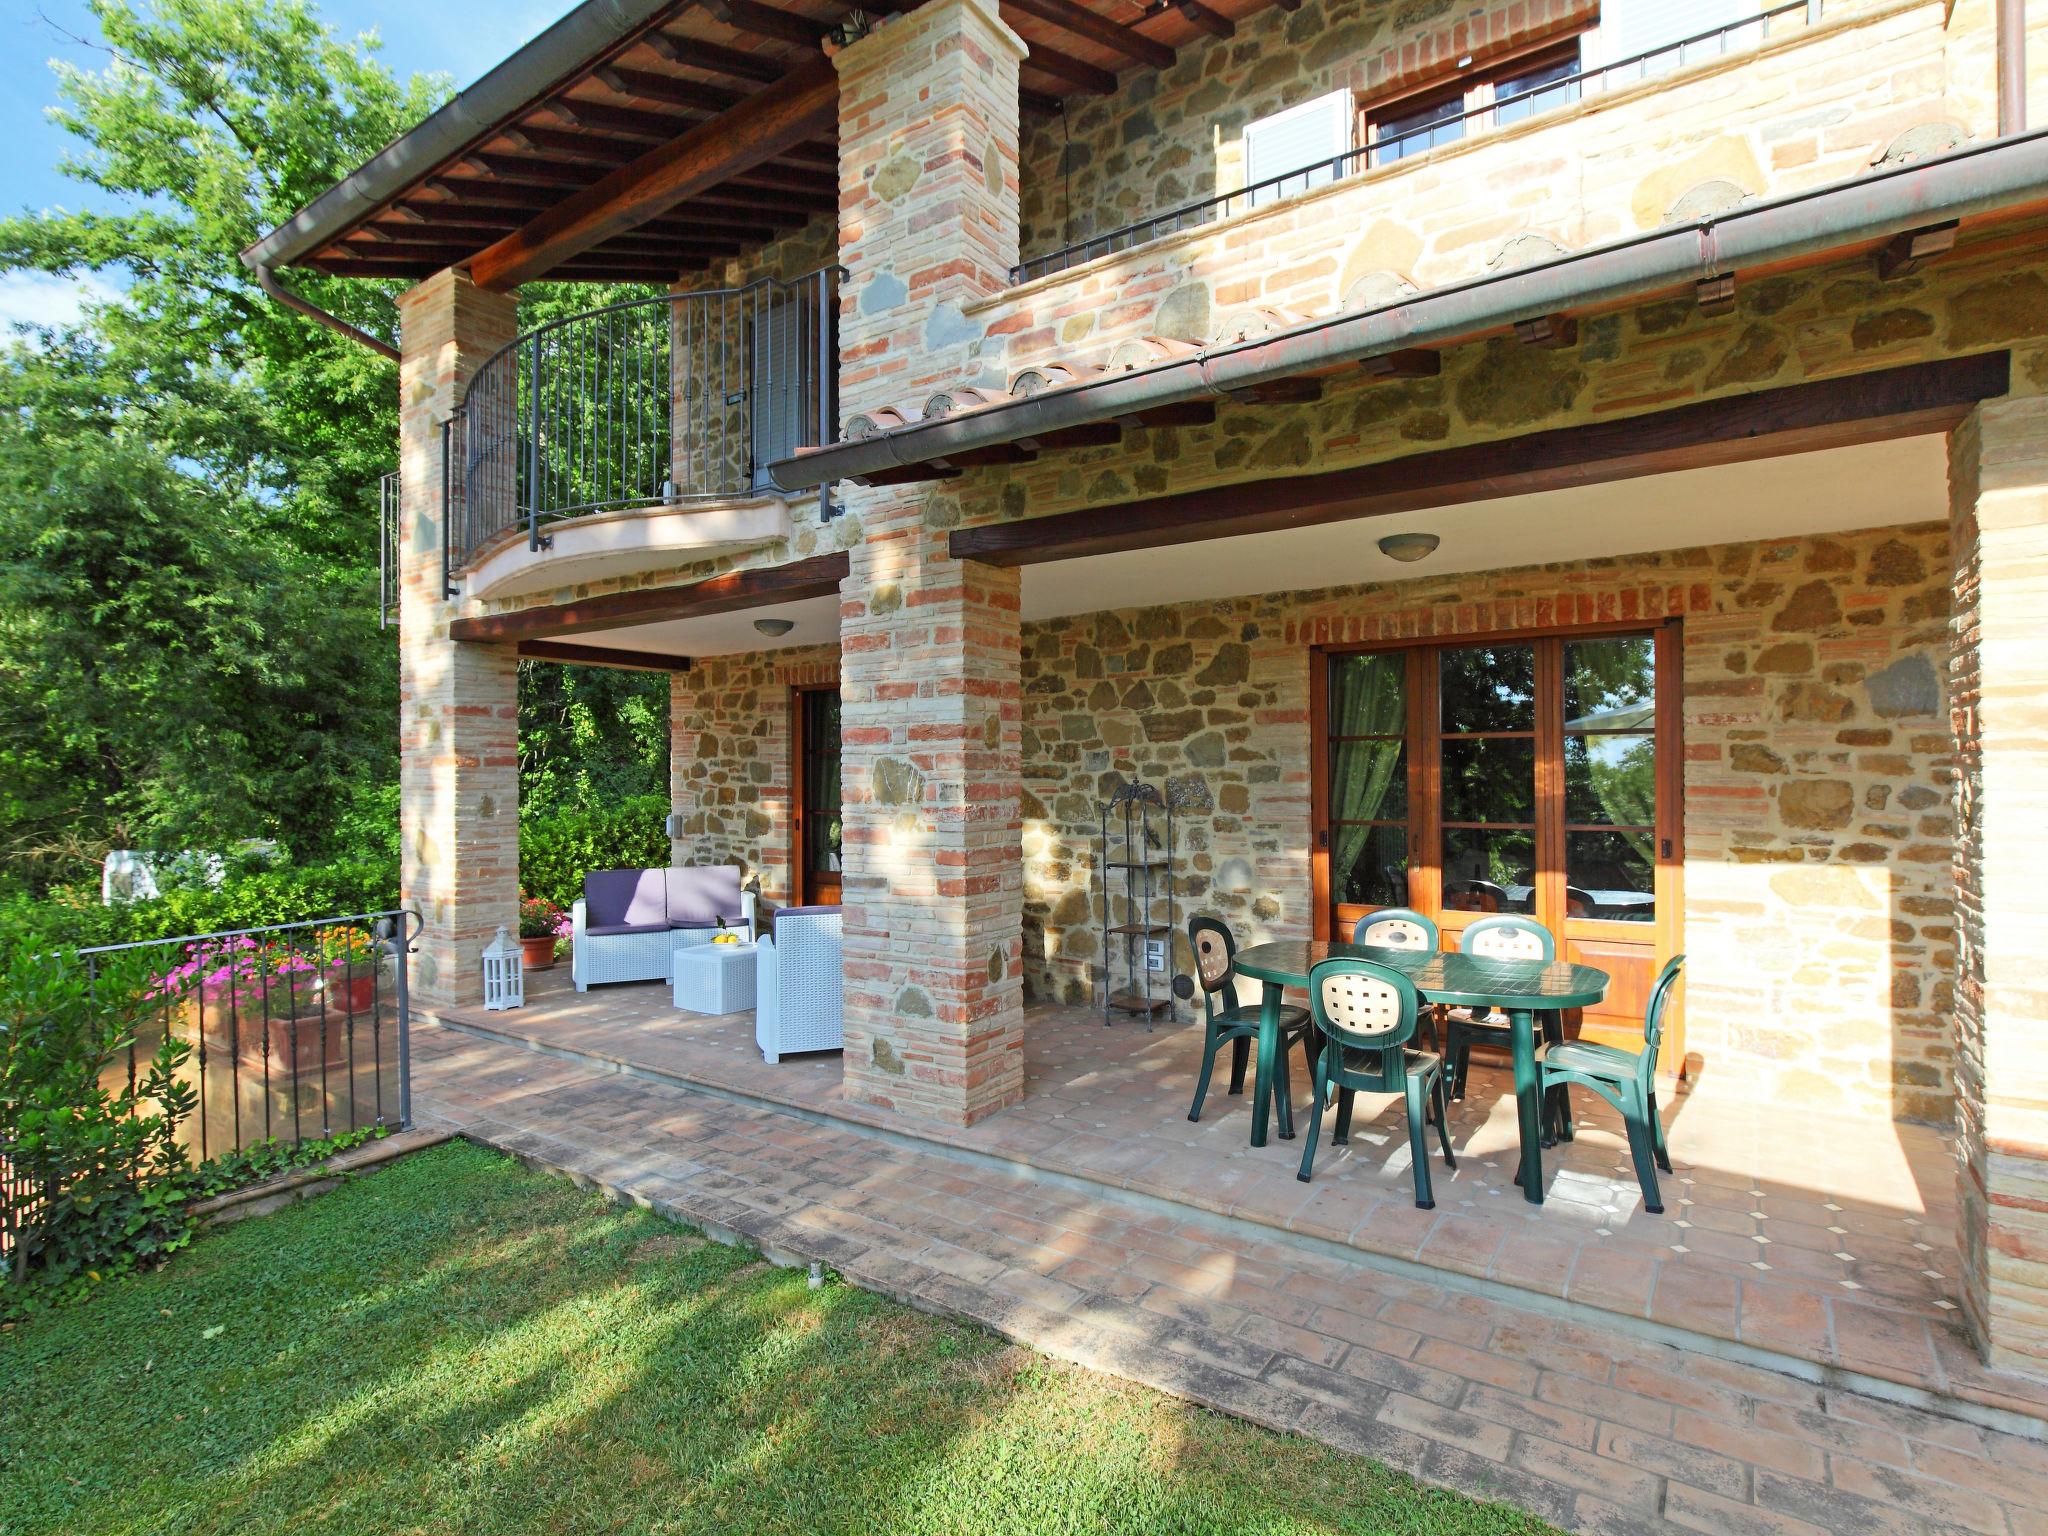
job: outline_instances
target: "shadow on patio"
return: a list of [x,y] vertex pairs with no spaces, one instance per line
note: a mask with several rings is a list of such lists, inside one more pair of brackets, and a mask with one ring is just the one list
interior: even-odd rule
[[[510,1013],[447,1010],[442,1021],[607,1070],[622,1070],[902,1136],[950,1150],[1327,1243],[1762,1351],[1998,1406],[2039,1413],[2048,1391],[1982,1367],[1964,1333],[1958,1306],[1952,1139],[1930,1127],[1782,1114],[1705,1093],[1680,1096],[1666,1111],[1674,1164],[1663,1217],[1643,1210],[1616,1115],[1589,1095],[1575,1096],[1579,1138],[1545,1153],[1546,1203],[1529,1206],[1514,1185],[1517,1124],[1506,1070],[1475,1059],[1468,1098],[1451,1109],[1457,1172],[1435,1165],[1437,1209],[1414,1208],[1404,1125],[1397,1100],[1361,1097],[1350,1146],[1319,1148],[1313,1184],[1298,1182],[1299,1139],[1249,1147],[1250,1094],[1227,1095],[1222,1065],[1199,1124],[1186,1120],[1202,1036],[1193,1025],[1104,1028],[1092,1009],[1036,1008],[1027,1012],[1025,1101],[962,1131],[845,1101],[836,1052],[762,1062],[750,1012],[709,1018],[675,1010],[660,984],[571,992],[565,972],[530,976],[527,1007]],[[1047,1253],[1044,1271],[1056,1279],[1091,1279],[1087,1253]]]

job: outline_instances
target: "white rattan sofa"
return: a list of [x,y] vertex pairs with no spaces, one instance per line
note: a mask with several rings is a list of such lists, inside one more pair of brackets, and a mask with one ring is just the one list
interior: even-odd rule
[[572,978],[578,992],[594,984],[672,979],[671,955],[675,949],[712,940],[722,924],[750,939],[754,932],[754,897],[741,888],[741,870],[736,866],[606,870],[585,875],[583,898],[572,907]]
[[772,930],[757,943],[756,1042],[768,1064],[777,1063],[783,1054],[843,1049],[842,915],[838,905],[782,908],[772,913]]

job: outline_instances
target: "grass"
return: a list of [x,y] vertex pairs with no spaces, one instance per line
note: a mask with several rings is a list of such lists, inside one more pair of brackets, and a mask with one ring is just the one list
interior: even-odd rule
[[973,1328],[929,1317],[842,1284],[810,1291],[805,1278],[459,1143],[415,1155],[319,1200],[207,1235],[165,1270],[111,1286],[90,1304],[28,1323],[0,1343],[0,1534],[38,1533],[476,1533],[888,1532],[892,1533],[1242,1532],[1541,1533],[1540,1520],[1422,1487],[1393,1471],[1043,1358]]

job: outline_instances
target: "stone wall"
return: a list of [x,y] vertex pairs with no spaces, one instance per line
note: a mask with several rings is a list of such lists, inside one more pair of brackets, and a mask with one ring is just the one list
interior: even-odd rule
[[1186,43],[1171,68],[1129,72],[1112,96],[1073,98],[1061,116],[1028,118],[1022,140],[1022,250],[1026,259],[1193,200],[1243,186],[1242,130],[1248,122],[1345,87],[1370,100],[1386,100],[1451,77],[1460,56],[1484,59],[1597,21],[1598,0],[1487,0],[1459,5],[1433,0],[1308,0],[1293,12],[1275,6],[1239,21],[1235,37]]
[[761,897],[779,906],[792,901],[792,689],[837,683],[837,648],[817,646],[698,659],[689,672],[673,674],[671,685],[671,808],[684,818],[680,836],[672,840],[672,859],[676,865],[737,864],[748,882],[758,878]]
[[1992,1363],[2039,1372],[2048,1366],[2048,1067],[2042,1025],[2048,1002],[2040,958],[2048,943],[2048,890],[2041,876],[2048,838],[2048,738],[2043,729],[2048,686],[2048,398],[1987,401],[1952,437],[1950,462],[1955,555],[1955,642],[1950,683],[1957,756],[1960,833],[1955,843],[1958,931],[1957,993],[1959,1177],[1965,1306]]
[[1199,809],[1183,820],[1183,912],[1223,916],[1244,942],[1311,932],[1309,683],[1312,645],[1625,619],[1683,616],[1687,1050],[1701,1059],[1703,1084],[1818,1109],[1873,1111],[1946,1123],[1951,1110],[1953,939],[1949,738],[1943,689],[1949,616],[1946,525],[1923,526],[1066,618],[1026,625],[1023,640],[1026,987],[1033,1000],[1086,1001],[1096,958],[1096,805],[1120,779],[1177,780]]
[[[1908,162],[1990,134],[1996,125],[1967,72],[1983,67],[1974,52],[1955,52],[1941,0],[1888,0],[1830,11],[1820,30],[1794,29],[1758,48],[1626,87],[1204,227],[1193,228],[1002,293],[965,316],[983,332],[963,376],[998,389],[1023,368],[1048,361],[1107,363],[1118,344],[1147,334],[1202,344],[1225,336],[1250,307],[1306,318],[1371,306],[1774,195],[1851,179],[1878,166]],[[1346,79],[1401,69],[1401,15],[1440,7],[1309,0],[1293,15],[1274,9],[1246,22],[1238,39],[1189,49],[1170,71],[1133,75],[1119,93],[1077,109],[1074,147],[1062,148],[1060,121],[1035,124],[1025,146],[1026,255],[1064,245],[1069,224],[1078,236],[1238,185],[1237,150],[1243,120]],[[1063,154],[1086,163],[1069,176],[1060,169]],[[1542,11],[1570,12],[1570,0],[1548,0]],[[1521,15],[1520,5],[1472,8]]]

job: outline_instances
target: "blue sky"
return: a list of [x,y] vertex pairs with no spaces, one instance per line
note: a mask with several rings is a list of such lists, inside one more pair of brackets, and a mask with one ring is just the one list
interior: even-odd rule
[[[107,57],[99,48],[77,44],[67,34],[90,38],[96,31],[83,0],[10,0],[0,7],[0,142],[12,146],[0,164],[0,210],[89,206],[89,189],[58,174],[54,165],[67,146],[66,136],[46,122],[46,109],[56,101],[50,60],[62,59],[87,68],[99,68]],[[344,34],[374,32],[384,41],[383,60],[397,74],[444,71],[463,87],[569,9],[573,0],[329,0],[319,8],[329,24]],[[24,274],[0,274],[0,319],[47,323],[75,312],[76,286]]]

